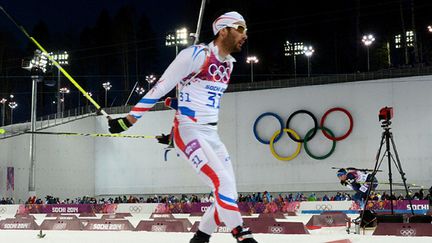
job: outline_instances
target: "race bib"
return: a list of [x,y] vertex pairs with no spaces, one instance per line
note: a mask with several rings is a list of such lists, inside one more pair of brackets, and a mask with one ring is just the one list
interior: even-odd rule
[[366,193],[367,189],[368,191],[368,186],[366,185],[362,185],[359,189],[361,192]]

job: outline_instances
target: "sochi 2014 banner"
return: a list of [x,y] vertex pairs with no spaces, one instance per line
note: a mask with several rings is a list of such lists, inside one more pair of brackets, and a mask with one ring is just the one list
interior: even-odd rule
[[47,214],[52,213],[68,214],[87,213],[115,213],[118,205],[116,204],[27,204],[25,205],[20,205],[19,210],[18,208],[18,213],[22,214],[33,213],[43,213]]
[[[393,209],[396,210],[411,210],[411,206],[409,202],[409,200],[394,200],[392,201],[386,200],[384,201],[368,201],[367,208],[371,210],[391,210],[391,202],[393,202]],[[429,201],[427,200],[411,200],[412,208],[414,210],[429,210]]]
[[[261,203],[243,202],[239,202],[238,205],[241,212],[250,213],[269,213],[284,212],[282,213],[291,212],[297,212],[300,206],[300,202],[292,202],[274,203],[276,202],[268,203]],[[205,212],[211,205],[211,203],[175,203],[171,204],[158,204],[155,210],[155,213],[196,213]]]

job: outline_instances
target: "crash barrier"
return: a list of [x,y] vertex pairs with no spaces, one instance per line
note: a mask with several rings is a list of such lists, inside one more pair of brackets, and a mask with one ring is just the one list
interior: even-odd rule
[[[309,231],[306,229],[304,224],[300,222],[278,222],[273,218],[268,217],[266,218],[244,218],[244,223],[246,227],[250,228],[252,232],[257,233],[283,234],[309,234]],[[231,229],[227,228],[223,222],[222,224],[217,227],[215,231],[217,233],[230,233]],[[190,231],[195,232],[198,230],[199,222],[200,221],[196,221],[192,227]]]
[[[46,204],[38,205],[34,204],[24,205],[0,205],[0,217],[3,215],[13,215],[18,214],[23,215],[43,213],[50,217],[56,217],[61,214],[78,214],[82,217],[96,217],[96,214],[118,214],[126,217],[136,214],[189,214],[194,217],[200,217],[211,205],[211,203],[174,203],[170,204],[154,203],[133,203],[127,204]],[[272,213],[281,213],[289,215],[296,215],[297,213],[308,214],[318,214],[329,211],[331,212],[340,211],[347,213],[357,214],[362,208],[355,201],[307,201],[305,202],[273,202],[269,203],[253,202],[239,202],[238,206],[242,216],[250,216],[251,214]],[[416,214],[425,214],[429,212],[429,201],[425,200],[412,200],[412,207],[407,200],[399,200],[393,202],[395,212],[402,213],[411,213],[411,206]],[[377,212],[388,212],[391,208],[390,201],[368,201],[367,209]]]
[[56,220],[78,220],[78,217],[75,215],[60,215],[56,217]]
[[106,215],[102,215],[101,219],[124,219],[126,218],[122,215],[120,214],[108,214]]
[[83,229],[83,225],[80,220],[76,219],[45,219],[40,226],[39,229],[44,230],[81,230]]
[[7,230],[35,230],[39,228],[34,219],[28,218],[6,218],[8,219],[0,220],[0,229]]
[[309,229],[315,229],[323,227],[329,227],[346,226],[349,221],[351,220],[346,214],[342,213],[338,212],[340,213],[326,213],[319,215],[313,215],[307,223],[306,226]]
[[15,215],[18,211],[18,209],[20,205],[16,204],[18,205],[1,205],[0,203],[0,218],[3,215]]
[[150,217],[150,219],[174,219],[174,216],[172,214],[168,213],[152,213]]
[[269,218],[280,219],[284,219],[286,218],[284,214],[281,212],[276,212],[272,213],[263,213],[259,214],[258,218],[267,218],[271,217]]
[[[159,219],[155,220],[144,220],[140,221],[135,230],[138,231],[165,232],[189,232],[188,227],[192,226],[188,219]],[[187,220],[188,222],[185,221]]]
[[432,224],[428,223],[378,223],[377,227],[373,233],[373,235],[386,235],[405,236],[409,236],[413,237],[418,236],[432,236]]
[[87,224],[84,226],[83,230],[94,231],[130,231],[134,230],[134,228],[132,224],[127,220],[123,219],[104,219],[106,220],[100,219],[89,219]]
[[79,215],[80,219],[82,217],[97,217],[95,213],[91,212],[86,212],[88,213],[80,213]]

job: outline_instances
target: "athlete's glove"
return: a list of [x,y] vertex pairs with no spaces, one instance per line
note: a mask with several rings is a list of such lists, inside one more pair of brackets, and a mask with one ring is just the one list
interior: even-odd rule
[[164,105],[169,108],[171,108],[175,110],[177,110],[178,106],[178,99],[174,97],[167,97],[164,102]]
[[158,143],[169,145],[171,141],[170,136],[170,134],[167,135],[163,134],[157,137]]
[[110,133],[119,133],[129,130],[127,129],[133,125],[128,121],[126,117],[121,117],[123,118],[110,119],[108,120],[109,130]]
[[344,180],[339,182],[341,183],[340,184],[344,186],[348,185],[348,183]]

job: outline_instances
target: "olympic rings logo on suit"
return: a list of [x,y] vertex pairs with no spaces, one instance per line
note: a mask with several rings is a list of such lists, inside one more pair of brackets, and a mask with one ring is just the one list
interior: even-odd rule
[[[253,132],[256,139],[263,144],[268,144],[274,157],[280,160],[287,161],[294,159],[300,152],[302,143],[304,143],[304,147],[307,154],[314,159],[321,160],[325,159],[331,155],[334,151],[336,146],[336,142],[344,139],[348,137],[352,131],[353,127],[353,118],[349,111],[340,107],[335,107],[326,111],[322,117],[319,125],[316,117],[309,111],[301,109],[296,111],[290,115],[284,127],[282,118],[278,115],[272,112],[266,112],[257,117],[254,123]],[[349,118],[349,128],[347,132],[341,136],[337,137],[334,134],[329,128],[325,127],[325,121],[329,114],[336,111],[342,112]],[[316,134],[318,130],[321,130],[324,136],[328,139],[332,141],[332,147],[328,153],[321,156],[312,154],[307,144]],[[267,116],[271,116],[277,119],[280,125],[280,129],[275,131],[270,140],[264,140],[258,135],[257,126],[260,120]],[[294,116],[302,113],[308,115],[311,117],[314,123],[314,127],[307,132],[304,138],[300,138],[296,131],[290,128],[290,123]],[[297,147],[295,152],[292,155],[285,157],[280,156],[275,150],[274,145],[281,137],[283,132],[286,132],[293,141],[297,143]]]
[[221,81],[226,84],[229,80],[230,74],[230,68],[222,65],[218,66],[214,63],[210,65],[208,69],[208,73],[213,77],[213,80],[218,82]]

